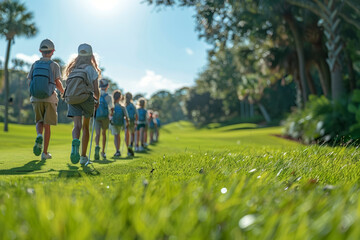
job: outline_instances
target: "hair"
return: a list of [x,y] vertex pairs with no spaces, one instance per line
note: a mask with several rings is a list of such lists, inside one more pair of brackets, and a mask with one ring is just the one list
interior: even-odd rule
[[127,105],[132,102],[132,94],[129,92],[128,91],[125,95],[125,104]]
[[159,116],[159,112],[158,111],[154,111],[153,115],[154,113],[154,117],[158,117]]
[[122,95],[120,90],[115,90],[113,93],[113,97],[114,103],[115,105],[116,101],[120,99],[121,100]]
[[146,103],[146,99],[144,98],[140,98],[138,102],[138,106],[141,108],[145,108]]
[[63,74],[66,79],[73,70],[73,69],[77,68],[81,65],[86,64],[92,65],[95,69],[97,71],[98,75],[101,75],[101,71],[99,68],[95,58],[94,55],[88,56],[82,56],[78,55],[76,58],[71,61],[70,62],[66,67]]

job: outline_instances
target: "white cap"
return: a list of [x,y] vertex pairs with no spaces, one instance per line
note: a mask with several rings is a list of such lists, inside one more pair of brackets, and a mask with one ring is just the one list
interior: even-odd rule
[[92,47],[88,44],[84,43],[80,45],[79,44],[78,51],[78,55],[83,56],[91,56],[93,54],[92,49]]
[[41,42],[39,50],[42,52],[43,51],[50,51],[54,50],[54,44],[51,40],[47,39],[46,39]]

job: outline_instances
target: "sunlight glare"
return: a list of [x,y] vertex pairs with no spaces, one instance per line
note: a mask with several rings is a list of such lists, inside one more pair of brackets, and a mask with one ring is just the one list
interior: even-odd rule
[[102,13],[107,14],[111,11],[113,11],[118,7],[119,3],[124,1],[112,0],[91,0],[91,5],[94,9],[95,10]]

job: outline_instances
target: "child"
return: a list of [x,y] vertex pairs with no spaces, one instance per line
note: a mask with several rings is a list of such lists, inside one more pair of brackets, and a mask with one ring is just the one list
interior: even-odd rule
[[[78,56],[68,64],[65,69],[66,85],[64,96],[65,100],[68,104],[68,111],[67,116],[73,118],[74,126],[72,133],[72,148],[70,158],[72,163],[75,164],[80,160],[80,164],[84,165],[88,163],[88,158],[86,155],[87,148],[89,140],[89,125],[90,119],[93,115],[95,107],[97,109],[99,97],[98,78],[101,73],[95,58],[93,54],[92,47],[85,43],[78,46]],[[79,153],[80,140],[79,140],[81,129],[82,131],[82,144],[81,157]]]
[[149,134],[150,140],[150,144],[153,144],[154,142],[154,134],[156,126],[154,117],[153,116],[153,112],[152,110],[148,110],[149,117],[148,118]]
[[95,141],[96,145],[95,150],[95,157],[94,155],[95,160],[99,160],[99,156],[100,148],[99,144],[100,136],[100,131],[102,134],[102,148],[101,155],[103,159],[106,159],[105,149],[106,141],[106,132],[108,128],[110,122],[109,115],[109,108],[112,112],[114,109],[111,96],[107,93],[108,87],[108,81],[104,79],[100,80],[100,97],[99,106],[96,111],[95,118],[96,118],[95,125],[96,134]]
[[[145,108],[146,102],[145,98],[141,98],[139,99],[138,110],[138,117],[137,126],[138,136],[136,144],[135,151],[144,151],[145,149],[145,134],[147,122],[146,116],[147,118],[147,111]],[[140,141],[141,146],[140,147],[138,143],[139,139]]]
[[[58,99],[55,87],[62,93],[65,93],[60,79],[61,75],[59,65],[50,59],[55,51],[53,42],[47,38],[40,43],[40,51],[42,55],[42,58],[33,64],[27,77],[30,81],[29,85],[30,87],[30,98],[35,114],[36,129],[37,135],[33,149],[34,154],[37,156],[41,155],[41,160],[51,159],[52,155],[48,152],[48,148],[51,134],[50,125],[57,125],[57,109]],[[42,154],[41,154],[43,139],[44,141],[44,146]],[[43,130],[44,132],[44,138],[43,135]]]
[[155,141],[156,143],[159,139],[159,133],[161,122],[160,124],[159,114],[156,110],[154,113],[154,120],[156,121],[155,136]]
[[125,127],[124,126],[128,127],[129,123],[129,117],[126,108],[120,104],[120,101],[122,96],[120,90],[116,90],[113,94],[114,104],[114,110],[111,115],[111,129],[112,133],[114,136],[114,143],[116,150],[114,157],[116,158],[121,156],[120,147],[120,141],[121,141],[120,137],[121,129]]
[[[138,114],[137,110],[132,101],[132,94],[129,92],[128,91],[125,95],[125,103],[126,109],[128,113],[129,117],[129,125],[127,129],[126,127],[126,143],[128,147],[128,156],[134,156],[134,154],[133,147],[135,134],[136,122],[138,119]],[[130,140],[130,144],[129,141]]]

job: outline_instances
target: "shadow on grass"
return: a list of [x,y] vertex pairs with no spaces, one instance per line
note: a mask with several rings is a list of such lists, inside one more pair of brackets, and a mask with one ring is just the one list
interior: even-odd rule
[[106,159],[102,160],[97,160],[91,161],[94,163],[103,164],[107,164],[114,163],[114,161],[110,161],[109,159]]
[[[69,169],[70,170],[59,170],[59,174],[58,177],[67,178],[78,178],[82,177],[81,171],[78,170],[81,169],[77,166],[74,166],[69,164],[67,165]],[[88,166],[81,166],[83,173],[85,173],[87,175],[91,175],[93,176],[100,175],[100,172],[94,168],[93,164],[89,164]]]
[[43,160],[39,161],[40,160],[33,160],[20,167],[17,167],[9,169],[0,170],[0,175],[21,175],[31,173],[35,171],[41,170],[41,168],[45,163],[47,161]]

